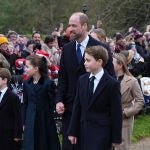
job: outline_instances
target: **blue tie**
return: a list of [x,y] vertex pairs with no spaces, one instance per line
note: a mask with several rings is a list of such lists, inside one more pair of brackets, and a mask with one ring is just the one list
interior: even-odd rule
[[81,44],[77,44],[77,48],[76,52],[78,60],[79,65],[82,59],[81,49],[80,48]]

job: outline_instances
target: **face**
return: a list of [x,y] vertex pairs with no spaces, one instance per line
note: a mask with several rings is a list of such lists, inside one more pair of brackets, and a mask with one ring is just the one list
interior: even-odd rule
[[0,90],[1,90],[5,87],[7,86],[7,79],[5,78],[6,79],[2,79],[0,76]]
[[0,45],[0,49],[4,50],[2,51],[8,50],[8,45],[9,44],[5,43]]
[[92,32],[90,35],[95,39],[98,41],[100,41],[96,33]]
[[54,46],[54,42],[50,42],[47,44],[49,48],[52,48]]
[[10,41],[13,43],[15,43],[17,40],[17,35],[15,34],[11,34],[9,40]]
[[111,42],[109,46],[112,52],[116,51],[115,50],[115,43],[113,42]]
[[85,58],[85,62],[84,65],[87,72],[93,72],[91,73],[96,74],[98,71],[99,73],[99,71],[102,67],[102,60],[101,59],[97,60],[92,56],[86,53],[85,52],[84,60]]
[[40,43],[41,39],[40,34],[39,33],[35,33],[33,36],[33,40],[37,43]]
[[122,65],[117,63],[117,59],[115,58],[113,58],[113,62],[114,68],[115,73],[119,72],[122,68]]
[[25,71],[27,75],[33,77],[38,71],[38,67],[34,67],[30,62],[29,60],[26,60]]
[[86,30],[86,25],[81,25],[79,15],[74,15],[70,17],[69,23],[70,37],[71,40],[77,40],[78,41],[84,37]]

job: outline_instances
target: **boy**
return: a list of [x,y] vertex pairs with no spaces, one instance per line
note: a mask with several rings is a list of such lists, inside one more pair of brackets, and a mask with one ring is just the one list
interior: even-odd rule
[[93,46],[86,49],[84,59],[85,57],[85,63],[84,63],[86,70],[88,73],[80,77],[78,83],[76,96],[74,104],[73,112],[70,126],[68,131],[69,139],[72,144],[80,143],[80,150],[111,150],[111,148],[116,146],[121,143],[122,114],[121,102],[120,87],[119,82],[110,76],[103,68],[107,62],[108,58],[108,54],[106,49],[101,46]]
[[22,149],[17,147],[20,147],[20,142],[22,135],[22,130],[21,117],[21,113],[20,102],[18,96],[13,93],[12,93],[10,89],[8,89],[8,85],[11,79],[11,75],[8,69],[4,68],[0,68],[0,149],[5,150],[18,150]]

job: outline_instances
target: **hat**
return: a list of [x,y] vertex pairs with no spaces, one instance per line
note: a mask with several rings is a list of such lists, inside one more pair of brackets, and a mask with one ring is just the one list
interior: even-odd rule
[[42,50],[38,50],[36,53],[36,55],[40,56],[44,56],[48,58],[50,57],[49,53],[46,52]]
[[134,54],[135,55],[133,50],[124,50],[119,53],[123,54],[126,58],[127,60],[127,64],[129,64],[132,60],[134,58]]
[[2,36],[0,36],[0,45],[6,43],[8,44],[8,39],[6,37]]

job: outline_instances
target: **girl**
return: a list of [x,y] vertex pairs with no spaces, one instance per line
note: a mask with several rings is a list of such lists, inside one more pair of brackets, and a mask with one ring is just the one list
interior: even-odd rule
[[54,98],[54,87],[53,83],[48,77],[48,70],[46,58],[35,55],[31,55],[26,58],[26,66],[25,70],[27,74],[30,78],[24,81],[23,87],[24,103],[24,135],[23,150],[60,150],[59,140],[58,139],[55,122],[53,118]]
[[121,83],[121,87],[122,103],[123,122],[122,129],[122,143],[115,149],[118,150],[129,150],[129,147],[131,139],[133,128],[134,119],[134,115],[137,114],[142,107],[143,105],[143,96],[138,82],[136,78],[134,78],[128,70],[127,68],[126,59],[123,54],[113,54],[113,61],[115,73],[117,78]]

